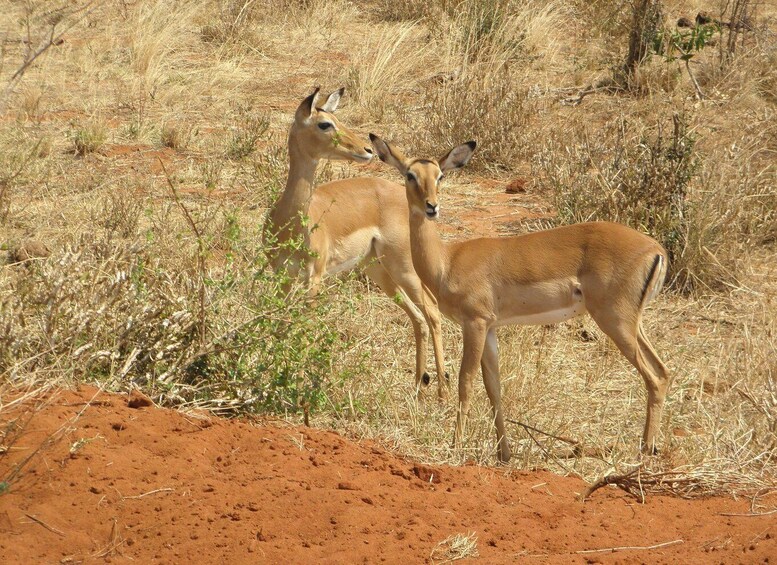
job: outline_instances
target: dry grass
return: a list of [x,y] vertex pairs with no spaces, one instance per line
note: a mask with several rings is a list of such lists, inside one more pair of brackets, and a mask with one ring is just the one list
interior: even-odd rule
[[[560,88],[591,83],[623,59],[628,22],[606,2],[368,2],[214,0],[205,2],[144,1],[103,4],[28,69],[0,117],[0,246],[7,251],[19,240],[38,239],[52,250],[51,257],[0,267],[0,378],[6,387],[45,387],[85,380],[121,390],[137,382],[160,402],[228,411],[267,409],[267,393],[285,385],[265,380],[282,365],[317,367],[320,409],[311,415],[314,424],[381,441],[402,452],[430,462],[493,462],[494,434],[488,402],[479,384],[465,447],[451,448],[455,404],[413,397],[413,340],[405,316],[359,277],[333,282],[310,314],[288,308],[263,268],[260,229],[266,208],[284,185],[287,163],[286,132],[294,107],[313,85],[349,87],[340,114],[344,122],[394,138],[415,153],[433,156],[471,137],[480,143],[472,167],[446,185],[446,197],[489,215],[492,195],[481,184],[501,186],[517,174],[527,175],[529,192],[520,203],[554,211],[563,223],[603,216],[634,224],[674,249],[675,285],[648,310],[645,328],[675,377],[662,426],[663,449],[650,471],[675,479],[678,494],[757,489],[773,483],[777,438],[777,311],[775,273],[777,147],[774,13],[762,6],[757,27],[724,63],[715,47],[700,54],[693,70],[709,100],[695,102],[693,87],[675,65],[655,57],[642,68],[642,95],[595,93],[577,107],[559,105]],[[549,328],[503,328],[499,332],[506,416],[529,427],[511,426],[516,468],[545,467],[591,479],[632,468],[646,402],[639,377],[588,319]],[[0,79],[2,87],[25,57],[22,3],[0,16],[0,37],[6,37]],[[693,150],[685,162],[672,152],[673,114],[683,115]],[[277,349],[267,348],[258,320],[295,321]],[[448,370],[454,376],[462,354],[459,328],[445,323]],[[319,168],[321,181],[366,173],[354,165],[330,163]],[[274,409],[300,420],[300,396],[280,398]],[[585,455],[570,456],[567,444],[531,429],[579,441]],[[323,339],[319,357],[307,357],[301,344],[312,336]],[[526,231],[537,223],[530,218],[499,229],[506,233]],[[667,3],[669,19],[690,9],[686,3]],[[479,226],[449,217],[451,224],[477,234]],[[204,340],[200,296],[204,289],[206,310]],[[46,2],[25,3],[43,14]],[[392,174],[374,166],[368,174]]]
[[[354,62],[348,69],[345,85],[359,106],[364,110],[371,121],[383,121],[387,104],[396,104],[391,98],[407,92],[415,83],[414,70],[430,60],[428,55],[429,47],[419,40],[417,27],[409,22],[392,26],[383,26],[375,30],[354,55]],[[392,92],[392,97],[385,96],[388,92]]]
[[435,564],[439,564],[450,563],[461,559],[474,558],[478,557],[479,553],[477,547],[477,535],[473,532],[466,534],[455,534],[438,543],[430,554],[431,561]]

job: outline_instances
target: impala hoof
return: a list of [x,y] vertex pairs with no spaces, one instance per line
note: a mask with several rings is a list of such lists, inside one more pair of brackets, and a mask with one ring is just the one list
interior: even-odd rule
[[641,454],[644,456],[655,456],[659,455],[659,449],[655,443],[649,444],[643,442],[640,447]]
[[424,386],[425,385],[426,386],[430,384],[430,377],[428,373],[424,372],[421,380]]

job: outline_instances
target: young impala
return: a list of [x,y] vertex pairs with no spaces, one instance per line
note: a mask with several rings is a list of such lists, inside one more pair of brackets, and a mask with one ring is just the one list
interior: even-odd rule
[[410,209],[409,224],[413,264],[427,291],[435,297],[442,313],[458,322],[463,327],[463,356],[459,376],[459,403],[454,440],[458,444],[463,436],[471,399],[473,378],[481,366],[486,390],[492,405],[497,433],[499,460],[509,461],[510,453],[501,404],[496,327],[509,324],[552,324],[588,312],[645,380],[648,397],[642,449],[653,453],[669,380],[666,368],[644,335],[640,322],[643,308],[661,289],[667,269],[667,252],[652,238],[619,224],[604,222],[584,223],[512,237],[474,239],[446,244],[441,241],[434,222],[439,215],[438,188],[444,172],[464,166],[473,154],[475,141],[458,146],[438,160],[406,158],[399,150],[371,134],[371,141],[381,160],[397,168],[405,179],[405,190]]
[[319,108],[318,88],[298,106],[288,138],[290,166],[286,188],[270,211],[265,227],[265,240],[279,245],[301,237],[306,249],[293,251],[291,246],[276,246],[272,262],[275,270],[285,266],[293,276],[301,276],[313,294],[318,291],[322,276],[352,269],[363,264],[368,276],[390,297],[395,298],[410,318],[414,330],[416,346],[416,388],[429,383],[429,376],[425,371],[429,333],[433,341],[438,382],[438,397],[443,399],[447,390],[439,313],[431,297],[426,296],[412,263],[409,246],[408,209],[407,202],[396,184],[381,179],[364,177],[333,181],[314,188],[315,172],[320,159],[348,160],[365,163],[372,158],[372,150],[333,115],[344,89],[331,93]]

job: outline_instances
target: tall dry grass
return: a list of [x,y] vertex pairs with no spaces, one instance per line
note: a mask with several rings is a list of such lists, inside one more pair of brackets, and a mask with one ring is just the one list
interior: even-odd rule
[[[649,232],[673,250],[675,286],[691,293],[666,293],[647,311],[646,330],[675,377],[662,426],[663,452],[652,464],[658,469],[681,469],[703,493],[770,483],[777,446],[775,390],[775,146],[774,13],[762,9],[757,32],[723,62],[715,49],[699,54],[694,70],[709,100],[696,103],[692,86],[674,64],[655,58],[644,64],[641,95],[594,93],[574,108],[558,104],[566,87],[590,84],[624,57],[628,21],[603,2],[566,4],[526,1],[349,2],[218,0],[202,3],[146,0],[134,3],[106,3],[27,71],[0,121],[0,245],[5,259],[26,239],[44,241],[52,256],[0,267],[0,394],[14,387],[88,381],[119,389],[141,385],[159,401],[233,411],[272,410],[298,422],[307,410],[312,423],[383,442],[406,454],[433,462],[493,461],[494,438],[488,401],[478,385],[469,436],[462,449],[451,448],[455,401],[440,406],[430,398],[414,399],[412,334],[404,316],[359,276],[332,283],[318,302],[298,305],[277,294],[261,259],[260,227],[267,207],[285,184],[287,128],[296,104],[317,83],[329,90],[346,84],[341,119],[404,142],[416,154],[433,156],[472,137],[480,142],[472,168],[447,184],[445,198],[491,212],[498,188],[518,174],[526,175],[529,192],[518,202],[555,207],[557,223],[611,217]],[[545,467],[590,478],[634,463],[645,400],[638,377],[590,321],[584,320],[548,328],[505,328],[499,332],[505,408],[511,424],[516,468]],[[0,17],[6,38],[0,80],[4,84],[25,52],[18,2]],[[321,181],[361,174],[392,174],[380,168],[331,163],[320,166]],[[461,356],[459,329],[445,322],[447,370],[455,376]],[[73,140],[93,126],[103,137],[77,156]],[[586,454],[563,458],[564,443],[534,430],[583,442]],[[527,231],[532,219],[505,225],[504,232]],[[676,136],[673,115],[680,115],[684,129]],[[687,9],[684,3],[666,3],[672,13]]]

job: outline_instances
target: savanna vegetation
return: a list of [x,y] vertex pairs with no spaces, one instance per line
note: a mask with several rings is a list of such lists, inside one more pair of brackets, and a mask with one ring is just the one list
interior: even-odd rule
[[[269,414],[374,439],[423,461],[493,463],[494,445],[489,403],[479,383],[466,446],[451,448],[456,386],[448,404],[437,405],[433,387],[416,401],[413,378],[413,337],[405,315],[358,273],[327,279],[320,295],[309,298],[298,284],[286,295],[287,278],[269,269],[261,229],[267,208],[283,189],[288,166],[286,135],[294,110],[316,84],[326,92],[346,86],[339,118],[365,136],[371,130],[419,155],[435,156],[463,141],[476,138],[479,150],[468,167],[445,182],[442,221],[452,238],[493,234],[474,217],[521,211],[498,229],[500,236],[598,218],[618,221],[650,234],[666,247],[672,259],[667,288],[647,311],[647,332],[674,377],[662,424],[662,452],[647,462],[654,489],[690,494],[774,488],[777,427],[777,7],[763,1],[681,0],[628,2],[508,0],[117,0],[108,2],[7,0],[0,11],[0,320],[0,411],[10,411],[23,396],[87,381],[117,392],[137,387],[161,404],[231,415]],[[593,479],[608,471],[628,471],[635,462],[645,403],[641,379],[588,318],[555,326],[500,329],[503,401],[512,429],[515,469],[544,467]],[[362,175],[395,176],[386,166],[328,162],[319,166],[319,181]],[[461,351],[459,327],[444,324],[448,373],[457,374]],[[513,200],[502,199],[505,184],[519,178],[526,192]],[[11,426],[0,440],[10,446],[16,431]],[[566,449],[571,438],[585,449]]]

